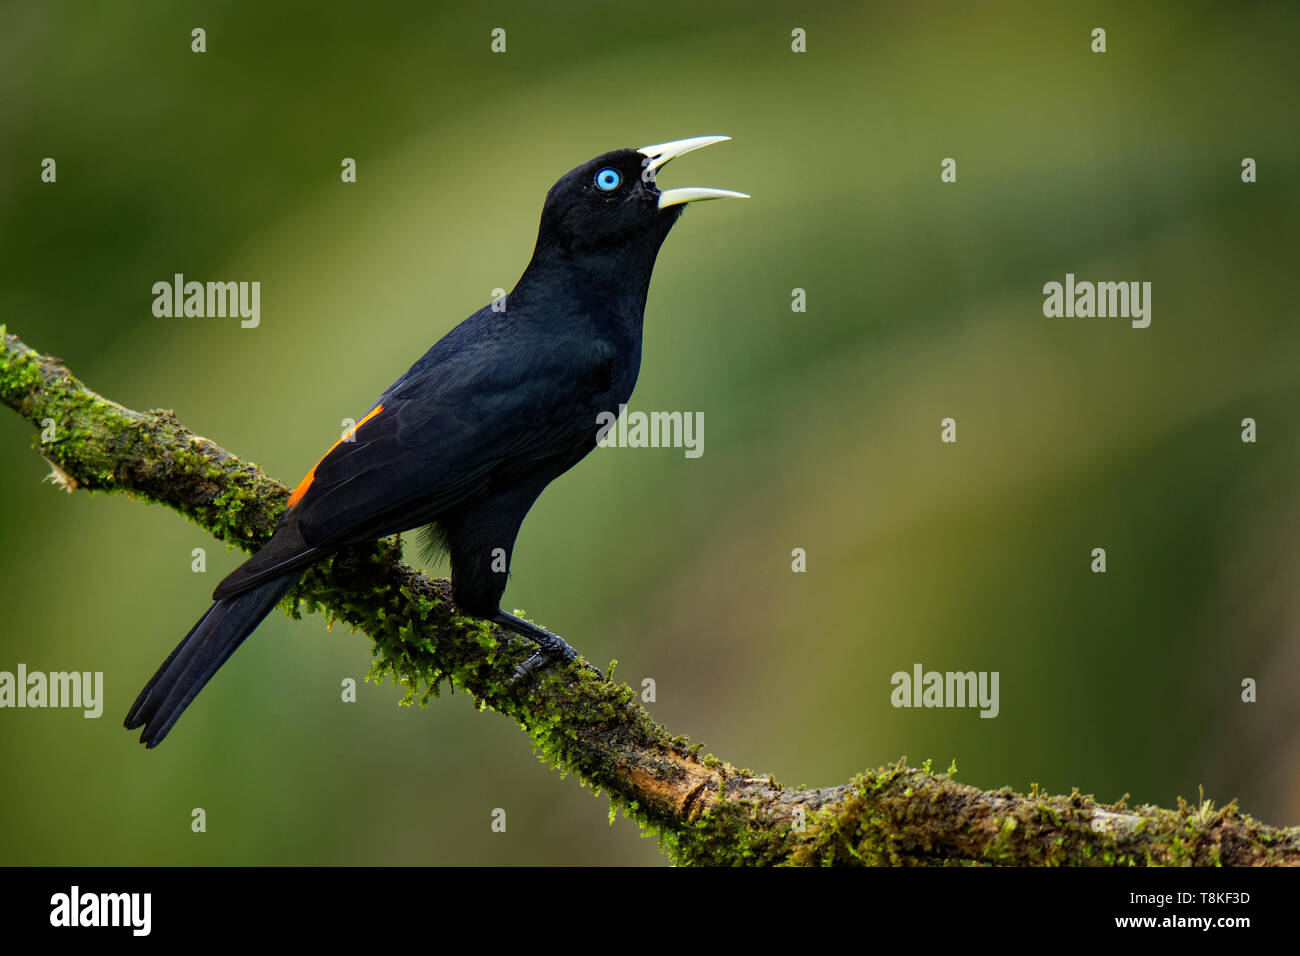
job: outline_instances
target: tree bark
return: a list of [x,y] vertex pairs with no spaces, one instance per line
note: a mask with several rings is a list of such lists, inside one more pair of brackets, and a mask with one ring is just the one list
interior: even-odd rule
[[[532,650],[523,639],[457,612],[446,580],[432,580],[400,561],[400,544],[391,539],[341,553],[309,570],[283,603],[290,615],[319,610],[368,634],[375,643],[374,678],[390,675],[406,689],[405,701],[427,703],[445,683],[467,691],[478,704],[516,720],[550,764],[609,794],[612,806],[659,834],[662,848],[678,863],[733,865],[946,865],[1300,865],[1300,829],[1261,824],[1236,808],[1180,803],[1178,809],[1099,804],[1089,796],[978,790],[926,767],[910,768],[902,761],[830,788],[795,790],[701,752],[701,746],[671,735],[648,715],[629,686],[598,677],[579,662],[546,669],[532,686],[510,687],[512,671]],[[87,389],[57,358],[37,353],[0,327],[0,400],[36,427],[35,448],[52,466],[54,479],[66,489],[115,492],[171,506],[216,536],[253,552],[267,540],[287,502],[288,488],[253,465],[183,427],[170,410],[132,411]]]

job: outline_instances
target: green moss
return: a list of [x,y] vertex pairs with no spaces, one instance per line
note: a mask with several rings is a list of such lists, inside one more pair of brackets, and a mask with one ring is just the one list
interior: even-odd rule
[[43,379],[38,358],[35,352],[19,352],[10,346],[10,340],[7,335],[6,326],[0,324],[0,388],[0,401],[13,405],[32,393],[41,385]]
[[761,866],[786,864],[794,835],[787,827],[775,828],[760,825],[756,818],[762,811],[754,802],[743,800],[723,800],[703,811],[694,823],[664,836],[667,851],[678,864],[701,866]]

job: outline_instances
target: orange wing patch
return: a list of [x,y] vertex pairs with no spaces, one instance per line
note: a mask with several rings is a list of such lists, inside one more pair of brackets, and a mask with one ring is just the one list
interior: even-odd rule
[[310,487],[314,480],[316,468],[343,442],[352,440],[355,436],[357,429],[383,411],[384,406],[379,405],[358,422],[324,454],[291,493],[288,504],[288,508],[293,508],[301,499]]

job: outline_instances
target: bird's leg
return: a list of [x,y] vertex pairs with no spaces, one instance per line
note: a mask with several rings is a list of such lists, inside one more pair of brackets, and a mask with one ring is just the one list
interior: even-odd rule
[[[489,619],[494,622],[536,643],[539,648],[538,652],[516,667],[510,682],[512,686],[532,677],[538,671],[557,660],[566,663],[573,660],[578,656],[576,651],[559,636],[512,614],[499,610]],[[599,676],[603,677],[597,669],[593,668]]]

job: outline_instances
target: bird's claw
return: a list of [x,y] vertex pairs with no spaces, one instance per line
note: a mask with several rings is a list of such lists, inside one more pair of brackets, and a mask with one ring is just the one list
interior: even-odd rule
[[[516,667],[509,682],[510,687],[516,687],[525,682],[530,683],[540,670],[555,663],[569,663],[577,658],[577,653],[566,643],[563,651],[554,657],[540,650],[535,653]],[[603,673],[592,665],[587,665],[601,680],[605,679]]]
[[526,681],[530,682],[539,670],[551,662],[550,658],[542,652],[537,652],[516,667],[508,685],[515,687]]
[[[543,668],[553,663],[568,663],[578,658],[577,652],[560,636],[514,615],[499,611],[490,620],[522,636],[536,645],[537,649],[534,654],[516,667],[508,685],[513,687],[530,680]],[[593,671],[603,680],[603,675],[592,666]]]

